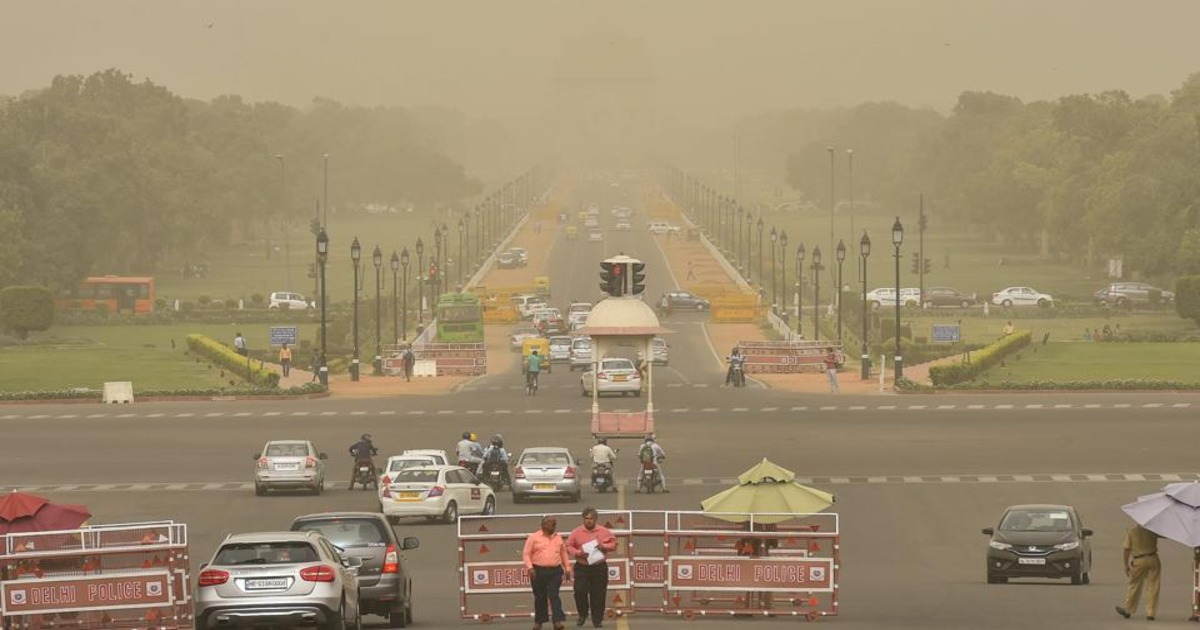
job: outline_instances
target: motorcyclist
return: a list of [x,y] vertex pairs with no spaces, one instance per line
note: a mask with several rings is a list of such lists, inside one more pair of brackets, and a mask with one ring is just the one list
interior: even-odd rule
[[482,449],[478,443],[473,440],[473,433],[466,431],[462,433],[462,439],[456,444],[456,450],[458,461],[458,465],[471,471],[476,473],[478,465],[482,462]]
[[728,386],[734,378],[735,366],[741,367],[743,372],[742,375],[744,379],[744,371],[745,357],[741,354],[740,347],[736,346],[732,350],[730,355],[727,359],[729,366],[726,377],[725,385]]
[[494,467],[498,467],[501,472],[503,483],[511,486],[508,469],[509,457],[507,452],[504,447],[503,439],[501,434],[495,434],[492,437],[488,446],[484,449],[481,457],[482,461],[481,473],[487,473]]
[[359,441],[351,445],[348,450],[350,454],[354,457],[354,463],[352,468],[349,487],[352,489],[355,483],[358,469],[361,464],[366,464],[370,466],[372,477],[376,477],[378,473],[373,460],[373,456],[378,454],[378,450],[373,443],[371,434],[365,433],[361,436]]
[[613,469],[618,456],[615,450],[608,446],[606,438],[600,438],[592,448],[590,452],[593,463],[593,478],[600,466],[607,466],[609,470],[609,478],[612,478]]
[[[662,466],[662,462],[666,459],[665,451],[656,441],[654,434],[648,434],[645,438],[643,443],[639,451],[639,460],[645,466],[650,466],[657,470],[659,482],[664,493],[669,493],[666,480],[665,473]],[[636,491],[640,493],[641,489],[640,483]]]

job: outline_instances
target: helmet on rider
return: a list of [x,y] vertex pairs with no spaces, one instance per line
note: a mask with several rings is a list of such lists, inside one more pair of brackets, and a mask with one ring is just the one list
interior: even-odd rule
[[462,433],[462,439],[469,440],[471,439],[472,434],[466,431]]
[[538,354],[538,349],[536,348],[532,348],[531,350],[531,354],[535,355]]
[[491,437],[490,443],[497,447],[503,447],[503,439],[500,434],[496,434]]
[[732,355],[738,355],[742,352],[740,352],[740,347],[738,346],[734,346],[731,352]]
[[472,432],[469,435],[469,439],[474,442],[478,442],[478,437],[476,433]]
[[655,441],[655,437],[654,434],[647,434],[645,437],[644,442],[648,443],[653,442]]
[[598,444],[607,445],[607,439],[605,438],[599,438],[597,441]]
[[371,441],[372,437],[370,433],[363,433],[360,439],[363,440],[367,441]]

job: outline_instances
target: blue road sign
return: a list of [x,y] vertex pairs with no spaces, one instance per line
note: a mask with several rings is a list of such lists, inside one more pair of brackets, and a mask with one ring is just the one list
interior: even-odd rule
[[955,343],[960,341],[960,326],[957,324],[933,324],[931,337],[933,342],[938,343]]
[[298,339],[297,327],[293,326],[272,326],[270,329],[270,346],[281,346],[284,344],[291,346],[297,345],[297,337]]

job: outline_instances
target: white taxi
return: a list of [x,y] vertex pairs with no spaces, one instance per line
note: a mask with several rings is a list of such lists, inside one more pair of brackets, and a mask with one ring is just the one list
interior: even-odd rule
[[401,518],[423,516],[430,520],[441,520],[447,523],[456,523],[460,514],[475,514],[490,515],[495,513],[496,503],[494,491],[466,469],[458,466],[429,466],[418,468],[409,468],[398,471],[392,475],[391,482],[384,487],[380,501],[381,512],[394,524]]

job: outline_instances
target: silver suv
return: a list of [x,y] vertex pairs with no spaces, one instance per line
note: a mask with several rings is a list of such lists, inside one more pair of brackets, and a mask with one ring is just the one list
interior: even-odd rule
[[268,442],[261,452],[252,456],[256,462],[255,475],[255,494],[261,496],[271,489],[281,488],[294,489],[308,489],[312,494],[320,495],[324,488],[326,454],[319,452],[311,442],[304,440],[278,440]]
[[357,573],[362,614],[374,614],[387,618],[391,627],[404,628],[413,621],[412,595],[413,584],[403,552],[419,547],[419,538],[410,536],[400,539],[382,514],[375,512],[332,512],[299,516],[292,523],[290,529],[294,531],[316,531],[326,537],[346,558],[358,558],[362,564]]
[[344,558],[328,539],[317,532],[264,532],[228,535],[210,561],[201,565],[195,593],[197,627],[205,629],[270,625],[360,629],[359,587],[355,571],[362,561],[357,558]]
[[570,351],[570,370],[581,369],[587,370],[592,364],[592,343],[590,337],[580,337],[573,338]]

